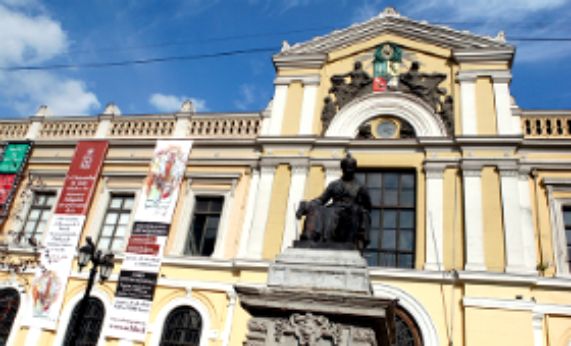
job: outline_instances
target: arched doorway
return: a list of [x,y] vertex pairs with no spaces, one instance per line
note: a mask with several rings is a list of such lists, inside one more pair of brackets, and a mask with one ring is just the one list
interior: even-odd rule
[[[74,328],[77,328],[76,333],[77,344],[84,346],[93,346],[97,345],[100,335],[105,315],[105,309],[103,304],[100,299],[91,296],[88,301],[85,313],[82,317],[78,316],[81,302],[80,300],[74,308],[68,323],[63,345],[71,346]],[[76,327],[76,322],[78,318],[81,318],[80,324]]]

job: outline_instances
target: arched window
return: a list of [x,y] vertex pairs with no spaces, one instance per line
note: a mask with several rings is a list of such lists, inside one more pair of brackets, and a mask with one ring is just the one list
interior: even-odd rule
[[[72,345],[72,340],[75,328],[76,330],[76,344],[84,346],[97,345],[105,316],[105,309],[103,303],[98,298],[90,297],[83,317],[79,317],[79,310],[81,301],[75,306],[71,315],[66,332],[63,345]],[[80,318],[79,324],[76,327],[76,322],[78,318]]]
[[180,306],[171,311],[167,317],[164,324],[160,344],[162,346],[197,346],[200,344],[200,340],[202,325],[202,321],[198,312],[189,306]]
[[395,326],[396,346],[423,346],[421,335],[417,326],[414,320],[403,310],[398,307],[395,311]]
[[0,345],[6,345],[12,327],[19,308],[20,303],[20,299],[19,294],[17,290],[10,288],[0,290]]

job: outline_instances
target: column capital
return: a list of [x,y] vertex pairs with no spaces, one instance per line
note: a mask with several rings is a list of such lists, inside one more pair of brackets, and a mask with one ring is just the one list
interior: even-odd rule
[[482,168],[467,168],[469,169],[463,168],[462,171],[463,176],[466,177],[481,177],[482,172],[481,169]]
[[304,85],[319,85],[320,83],[320,76],[316,74],[315,75],[311,75],[289,76],[279,76],[275,78],[274,83],[276,86],[279,85],[288,85],[294,82],[299,82],[303,84]]

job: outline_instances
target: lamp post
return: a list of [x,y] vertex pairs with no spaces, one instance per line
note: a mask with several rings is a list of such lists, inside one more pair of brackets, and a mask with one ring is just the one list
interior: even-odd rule
[[78,264],[80,272],[85,267],[91,262],[92,265],[89,273],[89,277],[86,289],[83,297],[80,303],[77,316],[74,320],[74,324],[71,330],[71,335],[68,345],[75,346],[80,333],[79,332],[82,325],[82,319],[86,312],[91,291],[93,287],[96,276],[99,268],[100,283],[102,283],[109,278],[113,270],[114,265],[113,261],[114,255],[111,253],[103,254],[101,250],[97,250],[95,245],[93,242],[91,237],[87,237],[86,240],[87,244],[81,247],[78,254]]

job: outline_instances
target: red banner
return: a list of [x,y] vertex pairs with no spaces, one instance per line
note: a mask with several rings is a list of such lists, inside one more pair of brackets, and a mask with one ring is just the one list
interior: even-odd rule
[[55,214],[63,214],[86,215],[103,162],[108,146],[108,141],[80,141],[76,147],[75,152],[66,177],[62,191],[55,210]]
[[6,204],[7,203],[13,189],[14,189],[14,185],[16,178],[16,174],[0,174],[0,205]]

